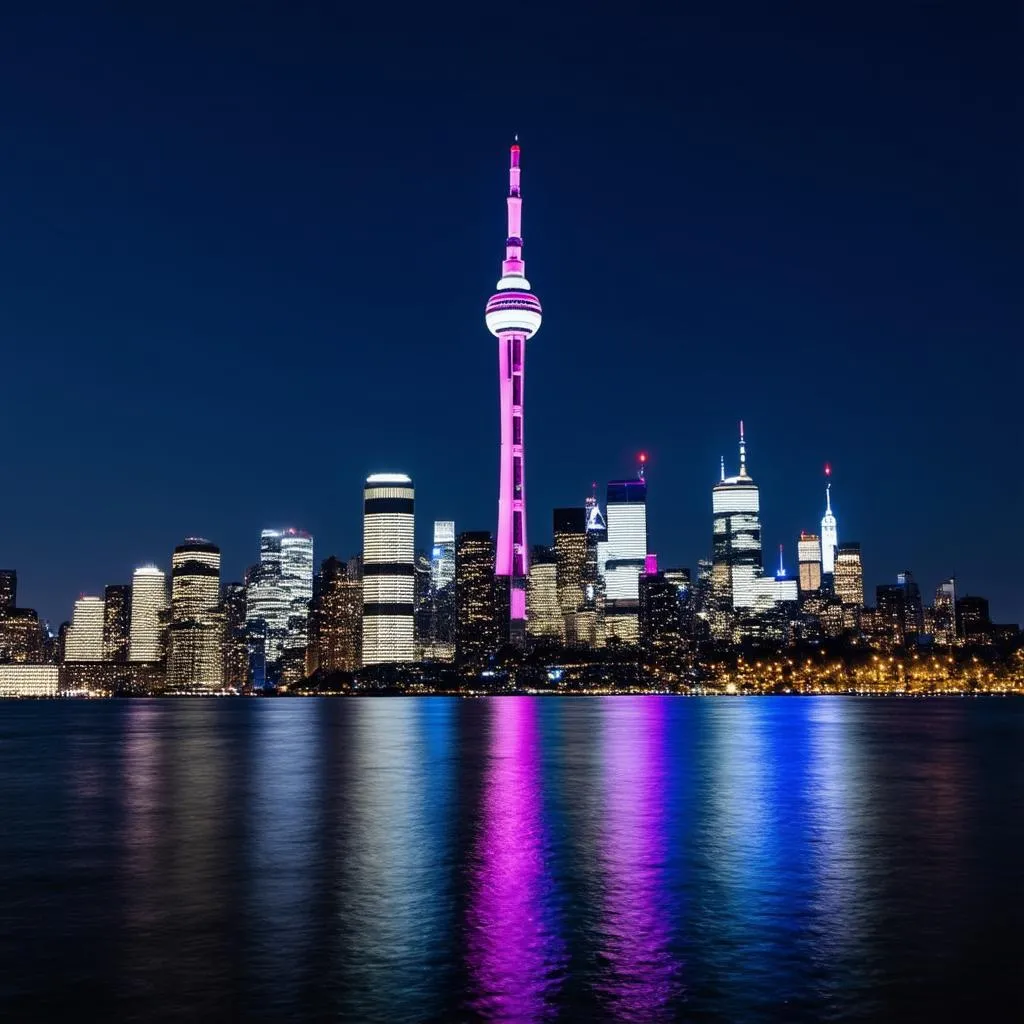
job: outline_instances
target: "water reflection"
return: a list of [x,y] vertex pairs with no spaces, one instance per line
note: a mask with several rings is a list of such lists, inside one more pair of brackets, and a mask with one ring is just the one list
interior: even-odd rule
[[668,847],[667,814],[666,704],[664,700],[639,697],[618,699],[606,704],[601,737],[605,810],[599,853],[604,878],[600,952],[603,963],[596,985],[607,1001],[609,1015],[616,1020],[656,1021],[673,1017],[672,1003],[681,993],[680,966],[671,948],[672,895],[666,873]]
[[489,700],[489,754],[484,786],[482,817],[471,863],[467,964],[474,994],[473,1009],[494,1020],[533,1021],[551,1016],[567,958],[558,928],[555,887],[548,870],[548,838],[544,817],[537,702],[529,698],[508,698]]

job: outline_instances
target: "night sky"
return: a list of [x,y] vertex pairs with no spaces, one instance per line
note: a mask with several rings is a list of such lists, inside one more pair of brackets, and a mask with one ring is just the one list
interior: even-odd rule
[[6,20],[0,40],[0,352],[5,440],[0,457],[0,565],[19,570],[19,601],[59,624],[79,593],[97,593],[149,560],[167,567],[174,544],[198,534],[222,545],[225,582],[257,559],[260,528],[292,524],[314,532],[317,559],[360,551],[362,482],[369,471],[404,470],[416,479],[418,540],[426,548],[433,518],[455,518],[458,529],[495,529],[497,480],[497,352],[482,318],[503,258],[507,147],[518,131],[522,148],[526,272],[544,306],[544,326],[528,347],[526,386],[527,487],[531,543],[550,542],[552,506],[582,503],[592,483],[632,474],[637,451],[649,451],[649,544],[664,564],[691,565],[710,552],[711,494],[721,453],[735,472],[737,420],[746,420],[751,474],[760,485],[767,564],[783,541],[792,568],[798,531],[817,531],[824,504],[822,465],[831,461],[840,539],[862,542],[868,594],[909,566],[927,595],[952,572],[965,592],[989,595],[995,620],[1023,621],[1019,403],[1022,360],[1021,30],[1017,4],[800,5],[800,14],[750,2],[655,21],[523,15],[460,25],[421,6],[369,28],[344,15],[348,5],[170,5],[160,14],[121,3],[85,17],[79,3]]

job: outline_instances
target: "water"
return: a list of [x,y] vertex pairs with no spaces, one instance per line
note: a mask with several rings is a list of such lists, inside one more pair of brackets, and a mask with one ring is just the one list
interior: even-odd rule
[[1024,944],[1024,702],[1005,700],[704,699],[594,698],[215,700],[3,703],[0,720],[0,1020],[57,1018],[414,1021],[482,1020],[932,1020],[996,1010],[1002,1020],[1024,1011],[1016,980]]

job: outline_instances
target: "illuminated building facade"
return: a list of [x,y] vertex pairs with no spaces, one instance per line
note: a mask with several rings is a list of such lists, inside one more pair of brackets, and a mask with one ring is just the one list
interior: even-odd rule
[[126,585],[109,585],[104,589],[103,660],[113,662],[127,662],[130,640],[131,602],[131,587]]
[[820,538],[816,535],[802,532],[798,541],[798,572],[799,590],[801,595],[815,594],[820,591],[822,580],[822,567],[821,544]]
[[713,489],[713,557],[712,580],[713,599],[718,610],[750,610],[756,606],[759,587],[757,581],[762,577],[763,569],[759,497],[759,490],[747,472],[745,439],[742,421],[740,427],[740,467],[737,476],[726,477],[723,460],[720,479]]
[[10,607],[5,609],[0,609],[0,663],[32,664],[41,662],[46,660],[44,648],[44,632],[35,610]]
[[238,582],[225,585],[221,610],[223,618],[222,657],[222,674],[224,687],[240,692],[247,687],[249,662],[246,626],[246,586]]
[[681,666],[686,647],[682,619],[682,594],[678,577],[670,578],[668,573],[643,574],[639,581],[639,640],[646,656],[655,666],[677,672]]
[[368,476],[364,489],[363,542],[363,608],[362,665],[414,661],[414,489],[412,479],[405,474],[381,473]]
[[165,631],[164,614],[168,604],[165,572],[153,566],[144,566],[136,569],[133,575],[130,617],[129,646],[129,660],[133,662],[155,662],[163,659],[165,652],[164,635]]
[[633,644],[639,642],[639,580],[645,566],[647,555],[646,504],[647,484],[642,475],[634,479],[613,481],[608,484],[606,505],[607,543],[605,550],[599,553],[599,566],[603,564],[605,606],[604,629],[608,638],[617,637],[621,642]]
[[17,575],[14,569],[0,569],[0,614],[17,606]]
[[362,655],[362,615],[363,599],[361,562],[359,558],[350,559],[347,563],[332,556],[324,560],[315,578],[310,617],[310,639],[307,656],[306,670],[308,675],[315,673],[353,672],[359,668]]
[[0,698],[39,698],[54,697],[58,696],[60,668],[56,665],[28,664],[2,664],[0,668]]
[[104,604],[103,599],[97,596],[82,596],[75,602],[71,624],[66,637],[64,655],[64,661],[103,661],[103,644]]
[[824,575],[830,576],[834,573],[835,555],[838,545],[838,536],[836,519],[832,511],[830,494],[831,484],[831,467],[826,464],[825,471],[827,480],[826,489],[826,511],[821,522],[822,571]]
[[532,549],[528,581],[528,600],[529,616],[527,624],[528,634],[535,639],[541,639],[562,644],[565,638],[565,625],[558,599],[556,554],[551,547],[536,546]]
[[586,509],[582,507],[555,508],[553,515],[553,530],[557,596],[560,612],[567,627],[567,634],[574,635],[576,631],[572,623],[573,617],[584,607],[585,597],[584,587],[587,574],[587,556],[588,552],[586,524]]
[[167,685],[173,691],[213,692],[221,689],[223,684],[222,646],[224,625],[220,611],[220,550],[216,545],[199,538],[189,538],[175,549],[172,556],[171,617],[167,671]]
[[526,341],[540,329],[542,316],[541,306],[526,278],[522,250],[522,201],[520,187],[520,147],[515,143],[511,148],[508,191],[506,253],[496,291],[486,304],[485,317],[487,328],[498,339],[500,418],[500,471],[495,574],[509,594],[501,603],[508,608],[509,638],[519,644],[524,639],[527,615],[526,588],[528,573],[527,523],[525,490],[524,377]]
[[456,661],[468,667],[481,667],[502,642],[495,599],[498,586],[504,586],[504,581],[496,583],[495,570],[495,545],[492,535],[485,531],[468,531],[458,534],[456,542]]
[[939,584],[936,590],[932,611],[932,632],[935,642],[947,646],[952,646],[956,644],[958,637],[956,614],[956,583],[953,577]]
[[455,523],[451,521],[435,521],[433,525],[433,539],[430,562],[429,615],[428,642],[424,650],[425,657],[439,661],[452,661],[455,655],[456,598],[455,593],[456,560],[455,545]]
[[835,597],[842,605],[860,609],[864,607],[864,586],[860,544],[855,542],[847,542],[837,549],[834,562],[833,589]]

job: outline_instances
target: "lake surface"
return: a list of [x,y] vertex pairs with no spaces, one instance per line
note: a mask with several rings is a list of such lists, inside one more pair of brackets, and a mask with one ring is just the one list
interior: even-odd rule
[[864,700],[840,698],[505,698],[478,701],[437,698],[0,702],[0,1019],[461,1021],[466,1020],[935,1020],[962,1016],[1009,1020],[1024,1009],[1019,978],[1024,937],[1024,702],[1008,700]]

